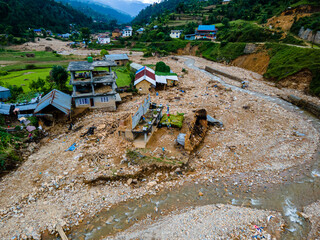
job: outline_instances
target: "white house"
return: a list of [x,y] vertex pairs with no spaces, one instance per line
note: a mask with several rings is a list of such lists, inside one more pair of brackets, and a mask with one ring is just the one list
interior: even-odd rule
[[171,30],[170,37],[173,38],[180,38],[182,31],[183,30]]
[[98,38],[98,43],[101,44],[109,44],[111,40],[109,39],[111,38],[106,35],[99,35]]
[[122,37],[128,37],[132,36],[132,34],[133,30],[131,26],[125,26],[127,27],[123,29],[122,32]]

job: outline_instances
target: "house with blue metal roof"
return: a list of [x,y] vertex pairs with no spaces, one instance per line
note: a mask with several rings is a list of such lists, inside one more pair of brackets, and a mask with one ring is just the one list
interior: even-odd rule
[[4,101],[11,97],[11,93],[10,90],[4,87],[0,86],[0,101]]
[[216,38],[217,31],[218,29],[214,26],[216,25],[199,25],[197,29],[196,30],[195,35],[195,39],[208,39],[215,40]]
[[37,105],[34,111],[35,114],[41,116],[41,114],[51,114],[56,116],[61,114],[58,113],[62,113],[65,115],[70,115],[71,111],[71,103],[72,97],[69,95],[58,90],[54,89],[42,98],[41,99]]

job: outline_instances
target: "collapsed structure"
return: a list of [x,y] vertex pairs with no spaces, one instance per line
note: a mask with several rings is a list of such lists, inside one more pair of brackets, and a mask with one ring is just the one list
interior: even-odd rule
[[75,108],[105,108],[111,111],[116,110],[116,102],[121,101],[120,95],[116,92],[117,85],[116,84],[117,75],[110,68],[118,65],[113,61],[108,60],[100,61],[92,61],[92,59],[88,58],[88,61],[74,62],[70,63],[67,69],[71,74],[70,85],[74,86],[72,96],[75,102]]
[[156,128],[161,120],[163,107],[162,105],[158,105],[155,103],[151,103],[150,95],[144,101],[137,111],[134,115],[130,115],[126,120],[120,122],[120,125],[118,129],[119,135],[125,137],[126,139],[134,142],[135,147],[141,148],[145,148],[146,145],[156,129]]

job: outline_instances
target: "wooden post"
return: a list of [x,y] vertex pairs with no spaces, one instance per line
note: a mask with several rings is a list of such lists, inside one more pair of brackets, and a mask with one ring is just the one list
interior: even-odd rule
[[61,226],[59,225],[57,225],[56,229],[58,232],[62,240],[68,240],[68,239]]

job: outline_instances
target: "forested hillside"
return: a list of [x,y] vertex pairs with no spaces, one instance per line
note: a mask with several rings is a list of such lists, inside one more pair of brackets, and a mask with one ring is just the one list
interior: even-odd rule
[[21,36],[28,28],[46,28],[58,33],[62,33],[69,30],[69,24],[75,24],[80,27],[87,26],[93,27],[93,22],[91,18],[80,12],[70,7],[54,1],[52,0],[11,0],[9,1],[0,1],[0,11],[1,15],[0,22],[0,33],[12,34],[16,36]]
[[117,22],[122,23],[126,23],[131,22],[132,18],[129,14],[122,13],[106,5],[101,4],[87,1],[86,2],[74,0],[60,0],[64,3],[70,4],[72,7],[80,11],[86,15],[97,21],[102,21],[107,22],[111,20],[117,20]]
[[[133,21],[134,23],[141,24],[149,22],[160,15],[165,15],[171,13],[190,13],[194,15],[200,14],[203,18],[204,14],[209,23],[206,24],[212,24],[220,21],[223,16],[232,20],[242,19],[245,20],[258,20],[262,22],[275,15],[280,13],[292,5],[294,7],[301,4],[310,4],[318,7],[320,4],[319,0],[307,0],[303,1],[299,0],[286,0],[282,1],[274,0],[231,0],[229,4],[225,5],[218,9],[215,9],[215,5],[223,3],[221,0],[210,0],[206,1],[196,0],[166,0],[159,3],[156,3],[142,10]],[[211,6],[205,14],[201,11],[203,7],[207,7]]]

